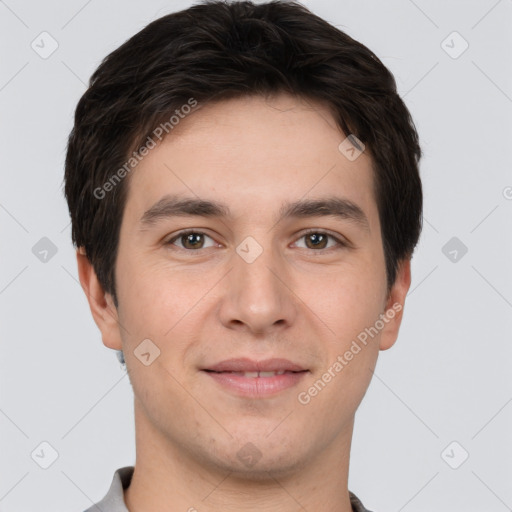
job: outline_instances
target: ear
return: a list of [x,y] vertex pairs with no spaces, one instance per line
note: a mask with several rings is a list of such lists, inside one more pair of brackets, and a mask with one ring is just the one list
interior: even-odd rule
[[396,341],[403,316],[403,312],[405,303],[405,299],[411,283],[410,258],[401,261],[398,268],[396,278],[386,301],[385,314],[388,320],[384,328],[381,332],[381,336],[379,346],[380,350],[386,350],[392,347]]
[[103,344],[110,349],[122,350],[122,345],[120,333],[120,326],[118,320],[118,313],[113,301],[111,294],[105,293],[97,277],[96,272],[86,256],[84,248],[79,248],[76,253],[79,278],[82,287],[86,295],[94,321],[100,330],[102,335]]

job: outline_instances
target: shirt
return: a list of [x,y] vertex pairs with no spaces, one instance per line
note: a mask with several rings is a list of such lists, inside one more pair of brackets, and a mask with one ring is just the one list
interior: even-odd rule
[[[102,500],[83,512],[129,512],[124,501],[124,496],[123,491],[127,489],[130,484],[134,469],[134,466],[126,466],[116,470],[109,490]],[[349,491],[350,501],[353,512],[372,512],[365,508],[356,495]]]

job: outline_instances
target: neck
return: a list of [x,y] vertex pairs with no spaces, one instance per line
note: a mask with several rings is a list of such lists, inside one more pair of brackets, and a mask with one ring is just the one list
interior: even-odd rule
[[135,470],[129,487],[124,492],[124,500],[130,512],[142,512],[148,510],[165,510],[169,512],[251,512],[265,510],[280,512],[295,512],[299,510],[328,510],[334,512],[352,512],[348,491],[348,471],[353,422],[337,438],[312,460],[298,462],[295,468],[280,472],[273,471],[260,473],[226,471],[203,459],[165,437],[157,428],[149,422],[135,399],[136,457]]

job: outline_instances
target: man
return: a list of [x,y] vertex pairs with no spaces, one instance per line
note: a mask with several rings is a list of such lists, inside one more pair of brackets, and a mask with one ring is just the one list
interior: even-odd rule
[[66,158],[65,191],[70,210],[80,280],[105,346],[122,352],[135,396],[136,465],[118,469],[106,497],[88,510],[109,511],[326,511],[333,512],[366,511],[362,503],[348,488],[349,457],[355,413],[369,385],[379,351],[388,349],[396,342],[410,280],[410,260],[421,231],[422,194],[418,168],[421,151],[410,114],[396,92],[394,77],[371,51],[295,2],[260,3],[206,2],[156,20],[108,56],[92,76],[90,86],[78,104]]

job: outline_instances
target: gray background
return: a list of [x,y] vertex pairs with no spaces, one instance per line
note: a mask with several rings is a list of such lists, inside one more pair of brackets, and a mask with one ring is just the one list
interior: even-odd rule
[[[371,48],[394,73],[399,88],[416,122],[425,154],[421,167],[425,195],[424,230],[413,263],[413,280],[399,339],[392,349],[381,354],[372,383],[356,417],[349,486],[374,512],[465,511],[499,512],[512,509],[512,389],[511,374],[512,288],[511,257],[512,181],[510,148],[512,103],[511,44],[512,0],[450,1],[401,0],[385,1],[312,0],[303,2],[315,12]],[[1,163],[3,184],[0,191],[1,255],[0,296],[1,334],[0,405],[0,511],[25,512],[29,510],[82,511],[105,495],[116,468],[135,463],[132,391],[126,374],[112,351],[104,347],[78,282],[67,209],[62,192],[63,164],[74,108],[99,60],[155,18],[191,5],[192,1],[32,1],[0,0],[1,67],[0,72]],[[51,38],[39,35],[46,30],[58,44],[56,51],[45,59],[31,47],[33,40],[39,52],[51,49]],[[39,466],[52,460],[48,442],[59,456],[47,470]],[[49,241],[58,252],[44,256]],[[455,470],[462,460],[466,451],[470,457]],[[459,56],[466,40],[470,47]]]

